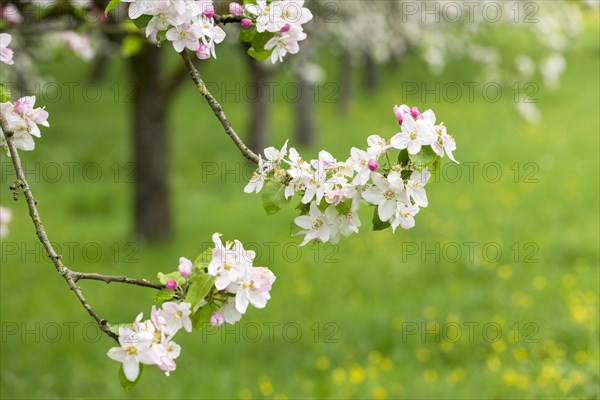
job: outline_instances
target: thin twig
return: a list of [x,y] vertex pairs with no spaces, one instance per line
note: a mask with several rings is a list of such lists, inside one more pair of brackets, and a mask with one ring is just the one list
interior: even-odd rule
[[97,322],[101,330],[110,337],[118,341],[118,335],[111,331],[108,325],[108,321],[99,316],[86,300],[76,282],[81,279],[102,280],[106,282],[118,282],[157,289],[162,289],[162,285],[156,284],[143,280],[135,279],[122,276],[108,276],[92,273],[84,273],[73,271],[66,267],[61,260],[61,256],[56,253],[48,237],[41,220],[37,207],[37,203],[30,188],[25,175],[17,149],[12,139],[14,133],[10,128],[5,116],[0,111],[0,128],[2,129],[11,157],[13,166],[18,180],[14,186],[20,187],[25,196],[31,219],[35,227],[37,235],[39,239],[53,263],[57,271],[65,280],[70,288],[91,317]]
[[80,280],[93,280],[102,281],[107,283],[111,283],[111,282],[128,284],[138,286],[151,288],[160,290],[166,287],[161,284],[151,282],[144,279],[138,279],[130,278],[126,276],[116,276],[106,275],[95,273],[85,273],[81,272],[71,271],[71,275],[74,281],[76,282]]
[[181,55],[188,68],[192,79],[202,95],[207,101],[217,118],[221,123],[226,133],[232,140],[246,158],[255,163],[258,163],[259,159],[257,155],[244,144],[231,125],[223,110],[222,106],[210,92],[201,78],[199,73],[190,58],[186,50],[184,50]]

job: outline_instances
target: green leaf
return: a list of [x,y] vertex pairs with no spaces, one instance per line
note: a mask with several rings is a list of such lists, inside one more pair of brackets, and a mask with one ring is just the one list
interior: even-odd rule
[[336,206],[335,207],[338,212],[343,215],[347,215],[350,210],[352,206],[352,201],[353,200],[349,199],[344,202],[340,203]]
[[327,201],[323,198],[319,204],[317,206],[320,211],[324,213],[328,208],[329,208],[330,204],[326,202]]
[[193,265],[196,269],[196,267],[201,268],[207,267],[210,262],[212,258],[212,248],[208,248],[203,252],[194,260]]
[[143,364],[139,363],[139,373],[135,381],[129,381],[125,375],[122,364],[119,370],[119,379],[122,386],[125,391],[128,391],[132,389],[140,380],[142,375],[143,369]]
[[114,334],[118,336],[119,334],[119,328],[124,327],[124,328],[133,329],[133,323],[129,322],[131,323],[125,323],[109,324],[107,325],[110,331],[114,333]]
[[10,100],[11,98],[11,93],[9,88],[4,84],[0,84],[0,98],[1,102],[6,102]]
[[215,277],[211,275],[205,273],[201,273],[194,277],[191,282],[186,294],[185,301],[192,305],[192,309],[206,297],[210,291],[215,281]]
[[423,146],[420,152],[413,155],[409,153],[409,157],[413,164],[415,170],[420,171],[426,168],[434,163],[437,157],[437,155],[430,146]]
[[378,209],[376,206],[374,210],[373,221],[373,231],[379,231],[384,230],[390,227],[391,225],[389,221],[384,222],[380,220],[378,213]]
[[275,181],[266,182],[262,191],[263,193],[262,198],[263,206],[268,215],[272,215],[278,212],[282,207],[286,205],[290,202],[291,198],[286,199],[284,194],[285,186],[281,182]]
[[158,304],[167,301],[172,300],[175,295],[175,291],[170,291],[165,288],[166,289],[162,289],[155,294],[153,298],[154,303]]
[[126,36],[122,42],[121,49],[121,53],[123,57],[128,58],[136,54],[141,50],[144,43],[144,39],[140,36],[136,34]]
[[305,204],[301,202],[295,207],[295,209],[300,210],[300,215],[305,215],[309,214],[310,210],[310,203]]
[[192,326],[194,331],[199,331],[207,325],[211,316],[213,312],[212,308],[208,305],[205,305],[197,310],[196,312],[191,315]]
[[271,55],[273,50],[265,50],[257,51],[252,47],[247,51],[248,55],[260,61],[264,61],[268,59]]
[[162,284],[166,284],[167,280],[171,279],[176,281],[179,285],[183,285],[181,284],[185,283],[185,278],[177,271],[167,274],[165,274],[161,272],[158,273],[157,276],[159,280]]
[[428,170],[431,174],[431,176],[428,182],[435,181],[437,173],[438,174],[439,173],[441,164],[441,158],[438,157],[431,166],[428,167]]
[[408,149],[404,149],[400,151],[398,157],[398,163],[403,166],[409,165],[408,164],[410,160],[409,155],[409,154],[407,150]]
[[104,13],[105,15],[106,17],[110,11],[118,6],[121,2],[121,0],[111,0],[107,6]]
[[133,23],[140,29],[145,28],[148,24],[152,17],[151,15],[145,15],[145,14],[133,20]]
[[261,33],[256,33],[253,37],[251,42],[252,46],[248,51],[248,54],[252,57],[260,61],[263,61],[269,58],[273,51],[274,50],[265,50],[264,47],[267,42],[275,35],[269,32],[263,32]]
[[166,30],[161,30],[163,31],[158,31],[156,36],[157,42],[157,47],[161,47],[162,43],[166,40]]
[[238,38],[241,42],[250,43],[251,43],[253,39],[257,32],[255,27],[253,26],[251,27],[246,29],[242,28],[240,30]]

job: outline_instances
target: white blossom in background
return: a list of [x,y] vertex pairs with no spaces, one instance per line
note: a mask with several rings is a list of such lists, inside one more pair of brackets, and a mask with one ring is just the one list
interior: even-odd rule
[[[481,66],[481,76],[477,77],[482,86],[490,82],[502,84],[523,84],[531,80],[536,69],[540,71],[545,85],[552,89],[558,85],[560,75],[567,66],[558,58],[571,44],[582,28],[582,14],[578,3],[564,0],[532,2],[526,0],[483,2],[465,2],[450,0],[428,0],[415,2],[410,0],[372,0],[368,1],[321,0],[318,5],[323,10],[335,10],[333,13],[321,12],[314,24],[307,25],[310,36],[330,47],[333,52],[347,54],[354,65],[363,63],[366,56],[378,64],[384,64],[394,60],[401,60],[409,51],[420,56],[428,65],[432,73],[441,73],[451,61],[469,58]],[[496,47],[489,39],[494,32],[503,29],[519,30],[525,35],[533,36],[540,49],[538,58],[520,56],[513,60],[506,60],[502,50]],[[519,82],[515,82],[514,70],[506,65],[513,65],[518,72]],[[598,5],[597,0],[586,0],[589,4]]]
[[8,226],[12,219],[12,211],[8,208],[0,206],[0,238],[2,238],[8,235],[9,231],[9,230]]
[[66,31],[59,34],[59,40],[63,43],[80,58],[85,61],[89,61],[95,56],[95,51],[90,42],[89,36],[83,33],[79,33],[74,31]]
[[14,64],[13,57],[13,50],[8,47],[12,39],[12,35],[5,33],[0,33],[0,62],[10,65]]

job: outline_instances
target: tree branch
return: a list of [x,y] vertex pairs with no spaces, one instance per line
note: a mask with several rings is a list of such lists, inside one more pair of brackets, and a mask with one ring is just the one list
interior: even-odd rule
[[111,282],[128,284],[138,286],[151,288],[159,290],[164,288],[165,286],[161,284],[151,282],[144,279],[138,279],[130,278],[126,276],[116,276],[106,275],[95,273],[85,273],[81,272],[71,271],[71,275],[75,283],[81,280],[93,280],[102,281],[107,283],[111,283]]
[[190,73],[192,79],[198,88],[203,97],[206,99],[218,120],[220,121],[226,133],[232,140],[246,158],[255,163],[258,163],[259,159],[257,155],[244,144],[231,125],[223,110],[222,106],[208,90],[199,73],[190,58],[186,50],[181,53],[181,55]]
[[108,276],[92,273],[84,273],[73,271],[66,267],[61,260],[61,256],[56,253],[48,237],[40,217],[37,207],[37,203],[30,188],[25,176],[18,151],[12,139],[14,132],[10,128],[5,116],[0,111],[0,127],[3,132],[9,152],[11,156],[12,163],[18,179],[16,185],[21,188],[25,196],[29,211],[29,214],[33,223],[39,240],[45,248],[46,252],[52,261],[57,272],[63,277],[70,288],[91,317],[97,322],[101,330],[110,337],[118,341],[118,335],[111,331],[108,325],[108,321],[100,317],[90,305],[85,298],[81,290],[76,283],[79,279],[101,280],[107,282],[117,282],[146,287],[160,289],[164,286],[144,280],[134,279],[123,276]]

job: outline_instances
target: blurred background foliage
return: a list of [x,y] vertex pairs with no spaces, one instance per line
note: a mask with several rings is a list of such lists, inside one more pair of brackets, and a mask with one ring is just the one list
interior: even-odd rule
[[[345,112],[340,110],[340,59],[324,48],[318,53],[324,78],[315,87],[314,146],[292,143],[309,159],[325,148],[342,160],[352,146],[365,147],[368,134],[390,137],[398,130],[391,108],[398,102],[433,109],[457,140],[460,168],[444,165],[439,181],[427,187],[431,205],[417,216],[417,226],[409,231],[369,232],[369,209],[360,214],[365,229],[335,246],[311,245],[298,249],[299,238],[289,238],[289,223],[296,214],[292,206],[271,218],[264,213],[259,197],[242,193],[251,171],[192,85],[186,82],[172,101],[168,140],[170,197],[174,220],[171,238],[154,243],[133,238],[130,91],[126,62],[112,57],[101,82],[68,96],[64,82],[87,82],[90,66],[69,56],[39,65],[40,71],[61,86],[61,96],[49,89],[37,97],[50,113],[50,125],[34,151],[22,156],[49,235],[62,251],[65,264],[78,270],[152,278],[160,271],[174,270],[179,256],[194,257],[209,245],[214,230],[258,249],[257,264],[271,268],[278,277],[266,310],[252,309],[237,326],[177,337],[183,349],[176,371],[168,378],[147,367],[140,385],[124,394],[117,379],[118,365],[104,354],[114,344],[96,328],[42,254],[21,197],[16,204],[8,187],[14,180],[8,157],[1,155],[0,201],[14,210],[9,235],[1,240],[0,305],[2,326],[0,382],[2,398],[369,398],[598,398],[598,299],[599,187],[599,20],[597,10],[583,12],[583,30],[564,52],[567,68],[555,92],[539,83],[534,99],[543,119],[533,125],[518,114],[510,81],[502,82],[502,98],[492,103],[477,88],[472,102],[465,93],[455,103],[420,92],[405,99],[407,82],[430,88],[481,81],[481,68],[468,59],[452,60],[440,74],[432,74],[423,58],[407,56],[400,62],[379,66],[377,88],[364,87],[365,64],[351,69],[352,93]],[[253,105],[245,91],[251,78],[238,48],[221,45],[218,59],[201,64],[201,73],[214,88],[235,127],[249,126]],[[81,282],[91,304],[111,321],[131,321],[140,310],[150,311],[152,295],[147,289]],[[269,128],[267,145],[281,146],[296,128],[292,89],[297,87],[296,74],[284,69],[269,72],[274,95],[269,100]],[[535,53],[539,48],[527,35],[505,31],[488,37],[502,53]],[[178,57],[169,50],[166,63],[176,65]],[[102,94],[91,102],[97,87]]]

